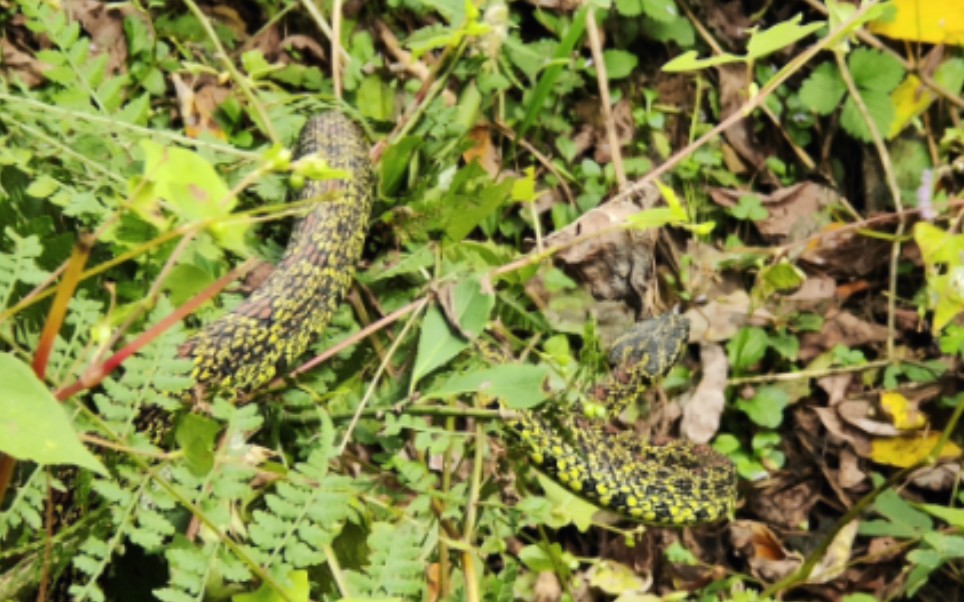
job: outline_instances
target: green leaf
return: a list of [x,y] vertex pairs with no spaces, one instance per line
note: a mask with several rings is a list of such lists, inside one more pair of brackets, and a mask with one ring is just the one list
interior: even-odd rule
[[820,21],[799,25],[803,15],[797,14],[793,18],[779,23],[768,29],[761,31],[754,31],[747,45],[747,58],[753,60],[757,59],[787,47],[795,43],[799,40],[813,33],[824,26],[825,22]]
[[736,370],[743,370],[759,362],[763,357],[767,347],[768,339],[766,332],[762,329],[757,327],[745,327],[740,330],[735,337],[728,342],[727,347],[729,364]]
[[821,115],[827,115],[831,113],[838,107],[846,92],[846,86],[836,66],[830,62],[825,62],[817,66],[800,88],[799,99],[804,105]]
[[698,58],[698,53],[693,50],[689,50],[665,64],[661,70],[665,72],[682,72],[699,70],[718,65],[740,62],[744,62],[744,58],[728,53],[723,53],[703,59]]
[[764,386],[757,389],[753,397],[748,400],[741,400],[737,402],[737,407],[746,414],[754,423],[767,428],[776,428],[781,424],[784,409],[788,404],[788,397],[785,391],[775,386]]
[[646,15],[656,21],[663,23],[668,23],[673,21],[679,17],[679,13],[673,0],[642,0],[642,10]]
[[175,439],[178,445],[184,452],[188,469],[196,476],[201,477],[207,474],[214,467],[214,448],[215,438],[220,430],[220,424],[203,416],[193,413],[189,413],[180,420],[175,435]]
[[29,367],[10,353],[0,354],[0,374],[4,374],[4,386],[0,398],[0,450],[17,459],[32,461],[42,465],[66,464],[86,468],[106,477],[108,473],[100,461],[85,448],[76,434],[64,409]]
[[394,194],[397,190],[416,156],[416,152],[422,143],[422,138],[414,136],[405,136],[394,143],[384,152],[381,164],[381,195],[388,196]]
[[415,387],[420,379],[435,369],[443,365],[467,347],[469,343],[451,329],[441,310],[433,305],[426,313],[422,323],[422,327],[417,348],[415,365],[412,374],[411,389]]
[[858,48],[851,53],[847,62],[856,86],[862,90],[871,90],[880,92],[889,93],[899,84],[904,75],[904,69],[895,58],[876,50],[867,48]]
[[387,122],[393,120],[394,114],[394,94],[392,88],[376,75],[372,75],[365,78],[361,83],[357,92],[357,98],[358,108],[362,115],[377,121]]
[[744,195],[739,198],[737,205],[728,210],[736,219],[751,221],[757,221],[765,219],[769,215],[766,209],[764,208],[760,199],[757,195]]
[[633,54],[627,51],[615,50],[606,50],[603,57],[607,76],[609,80],[616,80],[623,79],[629,76],[638,64],[638,58]]
[[215,220],[209,229],[224,247],[239,254],[248,254],[243,236],[249,226],[243,223],[220,223],[236,208],[237,200],[209,162],[199,155],[189,150],[173,147],[164,147],[146,138],[140,144],[145,156],[144,179],[152,185],[137,196],[134,208],[146,221],[156,224],[157,199],[163,199],[179,219],[184,222]]
[[925,512],[942,520],[949,525],[958,529],[964,529],[964,509],[960,508],[953,508],[932,504],[919,504],[917,507]]
[[547,398],[543,386],[549,375],[548,368],[544,366],[520,364],[504,364],[453,376],[438,387],[423,394],[423,398],[446,398],[467,393],[477,392],[481,394],[498,398],[510,409],[519,410],[529,409],[538,405]]
[[310,598],[310,587],[307,570],[293,570],[286,575],[287,579],[284,595],[276,590],[268,583],[264,583],[254,592],[232,596],[232,602],[307,602]]
[[492,310],[495,304],[495,296],[490,292],[483,291],[481,283],[478,278],[468,278],[458,283],[453,289],[453,318],[459,325],[463,333],[473,338],[479,336],[485,328]]
[[[876,91],[861,92],[861,96],[870,117],[873,121],[878,133],[882,136],[888,132],[895,115],[895,108],[889,94]],[[866,142],[872,141],[871,132],[852,97],[848,97],[843,109],[840,122],[845,131],[859,140]]]

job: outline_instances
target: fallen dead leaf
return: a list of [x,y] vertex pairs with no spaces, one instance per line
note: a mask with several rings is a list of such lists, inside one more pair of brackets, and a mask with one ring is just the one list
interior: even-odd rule
[[[934,448],[941,436],[937,431],[921,436],[899,436],[884,438],[877,438],[872,441],[871,459],[878,464],[885,464],[903,468],[911,466],[927,457]],[[947,441],[941,451],[940,459],[956,459],[961,457],[962,449],[952,441]]]
[[813,507],[819,500],[817,488],[820,484],[811,479],[800,481],[798,475],[779,476],[770,480],[765,488],[755,489],[749,497],[749,505],[755,515],[769,524],[792,529],[806,528],[809,524],[809,515]]
[[107,72],[113,75],[126,71],[128,56],[128,47],[123,24],[124,18],[130,15],[137,15],[136,11],[129,7],[111,8],[109,4],[99,0],[69,0],[64,3],[64,8],[71,19],[78,21],[86,32],[90,35],[90,50],[92,57],[104,53],[108,54]]
[[818,228],[817,217],[824,209],[837,203],[841,198],[839,194],[831,188],[812,182],[803,182],[776,191],[769,195],[762,195],[745,191],[716,188],[709,188],[710,199],[724,207],[736,207],[741,197],[751,194],[758,197],[769,215],[765,218],[754,222],[760,233],[772,241],[798,240],[807,236]]
[[772,323],[773,315],[764,308],[755,308],[750,314],[751,300],[745,290],[740,289],[726,295],[715,297],[707,304],[689,309],[685,314],[690,321],[690,342],[722,342],[730,339],[745,325],[766,325]]
[[619,226],[630,216],[655,205],[660,196],[654,187],[638,200],[606,203],[588,212],[574,223],[546,238],[547,246],[567,245],[575,238],[598,232],[599,236],[593,236],[560,251],[556,256],[557,261],[577,280],[586,284],[595,299],[621,300],[634,307],[654,307],[652,285],[654,269],[653,252],[657,234],[653,231],[629,231],[614,227]]
[[845,489],[852,490],[856,489],[863,485],[867,480],[867,474],[860,467],[860,461],[857,455],[849,449],[844,448],[840,450],[839,459],[839,468],[837,474],[837,480],[841,487]]
[[697,443],[708,443],[719,430],[721,416],[725,406],[725,392],[728,373],[728,363],[725,350],[719,344],[703,343],[700,348],[700,356],[702,367],[702,378],[693,391],[680,400],[682,408],[681,434],[684,438]]
[[802,336],[799,356],[801,360],[808,361],[823,352],[831,349],[837,345],[842,345],[852,348],[856,348],[876,343],[881,343],[887,341],[887,330],[886,326],[860,319],[846,310],[832,309],[825,314],[822,328],[819,333],[807,333]]
[[492,142],[492,133],[490,129],[487,125],[478,125],[469,132],[469,138],[473,141],[473,145],[462,154],[463,160],[467,163],[475,161],[483,168],[488,175],[494,179],[498,176],[501,170],[501,161],[497,147]]
[[799,554],[788,551],[782,544],[774,533],[766,524],[754,521],[740,520],[732,522],[730,526],[731,542],[737,554],[744,556],[753,575],[765,582],[771,583],[779,580],[796,570],[802,563],[803,559]]
[[824,555],[814,567],[807,579],[808,583],[816,584],[829,582],[841,576],[846,568],[853,551],[853,544],[859,525],[859,520],[853,520],[848,523],[837,533]]

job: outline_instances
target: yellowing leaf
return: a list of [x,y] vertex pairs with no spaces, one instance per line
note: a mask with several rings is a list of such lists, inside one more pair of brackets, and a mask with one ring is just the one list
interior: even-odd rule
[[885,412],[890,416],[895,427],[901,430],[914,430],[922,428],[926,423],[926,417],[918,410],[917,405],[911,402],[899,392],[888,391],[881,394],[880,403]]
[[892,4],[896,9],[896,17],[885,23],[883,19],[870,23],[870,29],[875,33],[892,38],[926,43],[964,46],[964,4],[958,0],[894,0]]
[[918,78],[912,74],[907,76],[901,84],[890,94],[895,110],[895,115],[887,136],[890,140],[901,132],[911,119],[922,113],[935,99],[935,94],[923,86]]
[[[873,439],[870,457],[874,462],[903,468],[911,466],[923,459],[931,452],[940,438],[940,434],[935,432],[922,437],[902,437]],[[962,449],[952,442],[948,441],[943,447],[940,457],[944,459],[960,458]]]

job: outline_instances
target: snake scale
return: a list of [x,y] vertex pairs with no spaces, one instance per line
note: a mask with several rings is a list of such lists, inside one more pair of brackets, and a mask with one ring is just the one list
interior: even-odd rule
[[[319,198],[319,202],[297,226],[281,261],[268,280],[238,307],[201,331],[183,347],[181,354],[194,360],[193,376],[198,386],[231,391],[250,391],[266,383],[290,366],[305,350],[315,335],[326,327],[349,286],[362,249],[374,195],[374,177],[364,137],[356,125],[340,113],[326,113],[309,119],[300,136],[294,157],[317,152],[332,167],[349,172],[350,180],[309,181],[299,195],[300,200]],[[522,413],[511,425],[517,441],[532,461],[568,489],[596,503],[644,523],[677,526],[713,522],[732,514],[736,495],[736,478],[732,463],[706,446],[676,440],[657,446],[635,440],[631,433],[609,435],[601,426],[543,411]],[[635,400],[652,379],[659,378],[676,363],[685,345],[689,326],[683,317],[670,313],[641,324],[617,341],[609,355],[616,368],[600,397],[613,414]]]

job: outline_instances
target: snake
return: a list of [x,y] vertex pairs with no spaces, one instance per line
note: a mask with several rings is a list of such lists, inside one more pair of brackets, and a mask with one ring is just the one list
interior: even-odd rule
[[[319,199],[309,213],[296,225],[281,260],[267,280],[237,307],[206,327],[186,343],[180,354],[193,360],[192,377],[198,386],[225,391],[253,391],[290,367],[330,321],[350,285],[361,254],[375,194],[375,177],[365,138],[358,126],[340,112],[328,112],[310,118],[303,128],[293,155],[296,159],[315,152],[333,168],[347,172],[348,179],[309,180],[297,196],[297,200]],[[644,524],[682,526],[715,522],[732,514],[736,497],[736,477],[732,462],[705,445],[676,440],[658,444],[642,443],[632,433],[608,434],[604,426],[537,410],[521,412],[509,422],[517,443],[534,463],[571,492]],[[615,366],[600,398],[612,415],[635,401],[651,382],[663,376],[680,358],[688,336],[688,323],[681,315],[666,313],[636,326],[614,343],[608,357]]]

